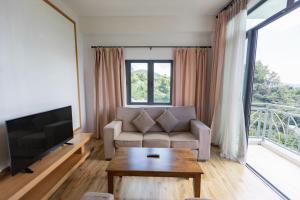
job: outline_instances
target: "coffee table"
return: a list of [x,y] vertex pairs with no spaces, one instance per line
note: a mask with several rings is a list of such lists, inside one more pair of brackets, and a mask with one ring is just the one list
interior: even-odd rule
[[[113,194],[113,176],[133,176],[156,177],[174,177],[193,178],[194,186],[194,193],[195,197],[200,197],[201,176],[203,172],[191,150],[187,149],[161,148],[121,148],[117,150],[115,155],[110,162],[106,170],[108,179],[108,192]],[[150,154],[158,154],[160,158],[149,158],[146,156]]]

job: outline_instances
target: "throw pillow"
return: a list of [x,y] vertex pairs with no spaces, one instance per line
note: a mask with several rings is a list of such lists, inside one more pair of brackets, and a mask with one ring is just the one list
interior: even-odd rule
[[146,111],[141,111],[141,113],[133,120],[132,121],[132,122],[135,126],[140,132],[145,133],[154,125],[155,125],[155,122],[151,117]]
[[167,111],[163,111],[165,112],[159,116],[156,120],[159,124],[165,131],[169,133],[170,132],[175,128],[179,121],[178,120],[170,111],[166,110]]

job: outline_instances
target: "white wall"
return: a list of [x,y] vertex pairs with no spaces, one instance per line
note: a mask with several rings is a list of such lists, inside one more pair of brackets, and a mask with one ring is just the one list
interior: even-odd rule
[[[9,158],[6,132],[4,122],[6,120],[68,105],[72,105],[73,109],[74,127],[78,127],[79,123],[79,112],[77,98],[77,82],[76,75],[73,24],[67,23],[65,19],[45,3],[41,0],[28,0],[24,1],[14,0],[0,0],[0,6],[0,93],[0,170],[9,165]],[[79,57],[81,66],[83,63],[82,57]],[[81,73],[81,83],[83,83],[83,77]],[[81,113],[85,113],[84,105]],[[81,103],[85,105],[83,97]],[[82,72],[84,68],[80,67],[80,71]],[[83,116],[83,122],[85,122],[85,117]],[[81,85],[82,90],[85,87]]]
[[151,48],[153,49],[147,48],[125,48],[125,59],[132,60],[136,59],[147,60],[173,60],[173,49],[171,48]]
[[83,46],[84,44],[83,39],[83,35],[81,29],[80,23],[79,22],[79,18],[75,12],[71,9],[61,0],[52,0],[50,1],[66,14],[73,19],[76,23],[77,32],[78,58],[79,71],[80,95],[81,116],[81,120],[82,124],[81,132],[85,132],[86,130],[86,110],[85,93],[85,89],[84,82],[85,84],[84,77],[84,57]]
[[78,17],[82,32],[85,36],[85,44],[114,45],[189,45],[206,45],[210,44],[211,36],[215,21],[215,16],[205,16],[203,17],[193,16],[123,16],[117,17],[113,16],[107,17]]
[[[88,131],[94,131],[94,74],[94,52],[91,46],[93,45],[138,46],[150,45],[155,46],[168,46],[211,45],[212,37],[212,32],[214,28],[215,16],[192,16],[105,16],[83,17],[79,17],[79,22],[84,39],[84,62],[85,78],[86,122]],[[125,49],[125,59],[173,59],[173,50],[170,48],[158,49],[154,48],[150,51],[148,48],[144,49],[140,48],[134,49],[127,48],[129,49]]]

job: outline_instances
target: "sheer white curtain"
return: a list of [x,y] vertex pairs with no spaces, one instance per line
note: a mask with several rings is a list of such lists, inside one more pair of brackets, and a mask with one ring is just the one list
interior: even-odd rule
[[246,28],[246,21],[247,13],[245,9],[243,9],[228,21],[226,29],[226,37],[225,56],[223,70],[223,77],[221,83],[220,93],[212,123],[212,140],[214,144],[218,144],[220,147],[222,157],[238,161],[244,164],[246,156],[247,146],[244,115],[242,95],[243,90],[244,70],[244,59]]

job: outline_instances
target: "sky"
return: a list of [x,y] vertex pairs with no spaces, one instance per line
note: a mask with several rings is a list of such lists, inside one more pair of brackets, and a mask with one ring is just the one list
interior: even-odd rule
[[[154,63],[154,73],[157,73],[163,75],[167,75],[165,76],[170,77],[171,72],[170,67],[170,63]],[[131,66],[133,71],[138,70],[147,70],[147,64],[145,63],[133,63]]]
[[[268,65],[269,69],[279,74],[280,78],[283,83],[295,86],[300,86],[300,8],[299,8],[279,19],[264,27],[259,30],[258,35],[257,49],[256,60],[261,60],[264,65]],[[250,23],[255,23],[262,21],[259,19],[252,19],[248,20],[248,27]]]

